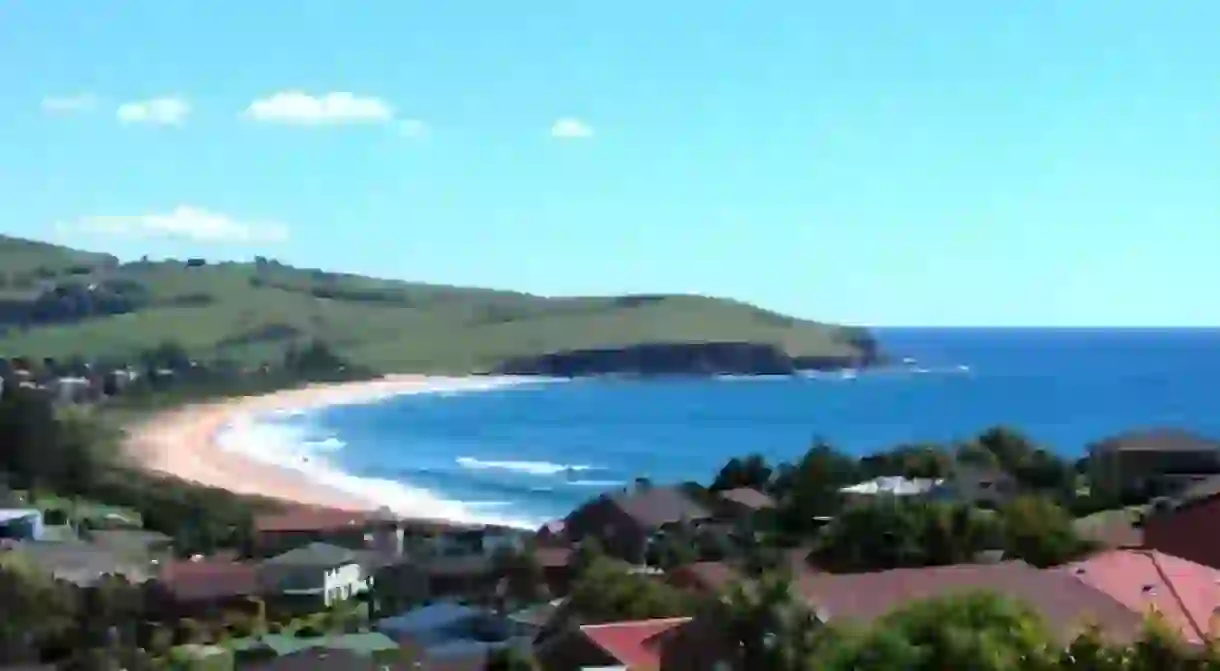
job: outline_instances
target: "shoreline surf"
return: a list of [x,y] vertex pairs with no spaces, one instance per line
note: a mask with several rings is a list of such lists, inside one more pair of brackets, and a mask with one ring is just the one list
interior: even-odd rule
[[298,504],[353,510],[370,510],[386,507],[402,517],[456,522],[527,526],[527,521],[507,519],[471,504],[442,499],[429,491],[389,479],[365,478],[346,473],[326,458],[326,453],[344,448],[344,443],[335,436],[310,441],[304,434],[287,435],[282,419],[307,417],[310,412],[345,405],[370,405],[406,395],[468,393],[501,389],[546,380],[514,377],[444,377],[417,375],[392,375],[372,380],[334,384],[315,384],[270,394],[187,405],[158,414],[128,428],[124,448],[140,467],[243,494],[259,495]]

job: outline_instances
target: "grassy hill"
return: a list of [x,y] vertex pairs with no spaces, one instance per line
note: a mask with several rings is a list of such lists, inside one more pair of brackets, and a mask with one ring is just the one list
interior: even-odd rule
[[250,364],[277,358],[290,342],[320,337],[352,362],[382,371],[462,372],[491,369],[507,358],[574,349],[618,347],[647,342],[750,342],[775,344],[792,356],[859,356],[865,331],[791,318],[735,301],[688,295],[550,298],[505,291],[443,286],[300,269],[261,259],[254,263],[204,264],[201,260],[119,263],[114,257],[0,236],[0,356],[67,357],[71,355],[129,357],[165,341],[175,341],[202,359],[222,357]]

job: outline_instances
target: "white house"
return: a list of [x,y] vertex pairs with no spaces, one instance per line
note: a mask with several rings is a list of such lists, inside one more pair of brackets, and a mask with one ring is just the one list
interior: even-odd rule
[[365,591],[372,586],[371,568],[363,565],[360,553],[340,547],[323,543],[312,543],[264,561],[259,568],[260,580],[266,589],[287,597],[298,597],[304,600],[313,600],[326,607]]
[[943,482],[938,479],[922,478],[910,479],[898,476],[883,476],[868,481],[841,488],[840,492],[845,495],[854,497],[887,495],[894,496],[917,496],[927,494]]

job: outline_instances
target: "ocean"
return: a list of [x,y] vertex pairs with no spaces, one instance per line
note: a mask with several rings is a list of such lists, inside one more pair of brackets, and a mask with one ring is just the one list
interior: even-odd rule
[[307,453],[329,484],[373,498],[393,508],[457,520],[533,527],[563,514],[586,499],[642,476],[655,482],[708,481],[730,457],[755,452],[777,460],[799,456],[817,436],[851,453],[864,454],[904,442],[961,440],[997,423],[1016,427],[1063,456],[1078,457],[1093,440],[1133,428],[1170,425],[1220,437],[1220,330],[877,329],[884,351],[915,360],[903,366],[862,372],[856,377],[828,374],[800,378],[606,379],[532,383],[490,390],[395,397],[371,404],[265,416],[231,425],[221,443],[237,449],[257,445],[266,460],[298,460]]

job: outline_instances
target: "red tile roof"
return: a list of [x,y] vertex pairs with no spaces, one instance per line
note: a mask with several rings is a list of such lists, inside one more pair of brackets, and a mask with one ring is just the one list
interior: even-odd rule
[[165,564],[159,573],[158,582],[177,599],[186,600],[196,600],[245,595],[258,595],[261,591],[256,565],[249,563],[209,560],[197,561],[175,561]]
[[868,622],[910,602],[960,593],[984,591],[1023,601],[1040,614],[1050,630],[1068,638],[1078,633],[1082,626],[1090,623],[1098,625],[1106,637],[1117,642],[1129,642],[1142,632],[1143,619],[1109,595],[1075,579],[1068,573],[1051,570],[1040,570],[1018,560],[994,564],[976,564],[903,569],[853,574],[807,574],[798,578],[798,588],[805,600],[832,620],[842,619]]
[[613,658],[633,671],[650,671],[660,668],[660,652],[657,639],[663,634],[689,621],[689,617],[620,622],[581,626],[581,631],[587,638]]
[[1164,617],[1167,624],[1178,629],[1188,642],[1202,642],[1210,631],[1213,614],[1220,604],[1220,570],[1152,550],[1113,550],[1054,570],[1065,572],[1092,587],[1107,594],[1130,609],[1142,615],[1154,610]]
[[756,489],[747,487],[742,487],[721,492],[720,497],[728,501],[736,503],[742,506],[753,510],[757,510],[774,507],[774,502],[772,498],[766,494]]

